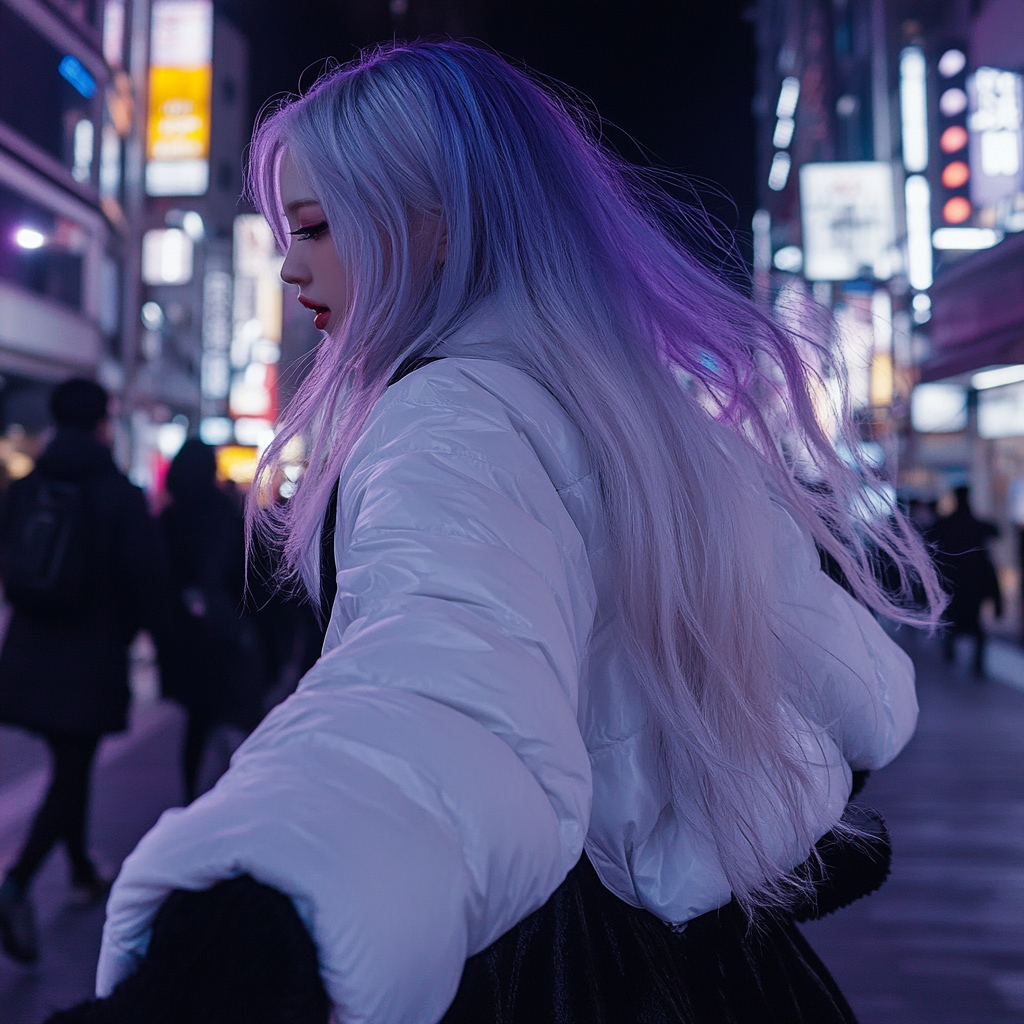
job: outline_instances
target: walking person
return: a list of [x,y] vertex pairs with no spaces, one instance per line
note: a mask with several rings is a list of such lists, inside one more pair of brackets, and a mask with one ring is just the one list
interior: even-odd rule
[[970,488],[962,484],[954,490],[956,505],[951,514],[938,520],[931,529],[930,538],[935,547],[936,557],[950,600],[944,616],[943,651],[947,664],[954,661],[956,636],[967,635],[974,639],[973,671],[978,676],[985,675],[985,658],[986,636],[980,613],[985,600],[993,600],[995,617],[1001,618],[1003,610],[1002,595],[994,565],[987,545],[999,532],[995,525],[975,517],[970,507]]
[[18,857],[0,887],[0,932],[6,954],[26,964],[36,960],[39,952],[28,893],[33,878],[55,844],[62,841],[70,859],[72,896],[87,903],[104,897],[109,884],[97,871],[87,850],[87,818],[90,772],[101,736],[125,729],[129,702],[128,648],[139,628],[147,628],[162,640],[166,593],[166,569],[160,539],[141,492],[116,469],[110,453],[111,429],[106,391],[90,380],[74,379],[55,387],[49,405],[57,431],[30,475],[10,485],[0,515],[0,565],[6,596],[14,610],[0,657],[0,721],[32,731],[45,739],[52,757],[52,780]]
[[[173,590],[173,644],[169,644],[161,665],[163,695],[178,700],[188,714],[182,752],[182,772],[187,802],[195,798],[204,756],[214,757],[209,744],[219,730],[231,729],[239,737],[234,746],[257,724],[262,714],[262,673],[253,625],[242,611],[245,583],[243,517],[233,501],[217,486],[215,450],[198,439],[188,439],[174,458],[165,479],[171,501],[161,514],[160,525],[166,542]],[[204,779],[208,789],[214,779]]]
[[[250,495],[249,522],[283,544],[284,569],[317,602],[327,583],[331,610],[323,656],[241,747],[215,791],[162,818],[126,861],[111,893],[96,984],[103,1001],[65,1020],[222,1022],[250,1019],[383,1024],[615,1024],[759,1021],[850,1024],[852,1010],[793,922],[805,902],[822,908],[809,855],[829,832],[864,838],[865,819],[845,811],[855,772],[884,766],[911,737],[917,715],[912,666],[864,605],[822,572],[815,542],[831,554],[850,589],[879,613],[918,624],[935,616],[907,609],[917,583],[934,608],[942,595],[920,538],[902,515],[866,517],[864,487],[884,490],[867,465],[851,469],[818,428],[811,372],[787,330],[689,256],[662,218],[686,213],[600,146],[588,117],[492,53],[457,42],[387,45],[326,76],[258,127],[250,170],[255,198],[287,253],[281,270],[324,333],[315,365],[286,412]],[[303,924],[322,990],[283,955],[271,971],[273,903]],[[287,505],[262,504],[283,456],[299,443],[307,452],[305,472]],[[872,572],[879,551],[893,562],[899,593],[886,592]]]

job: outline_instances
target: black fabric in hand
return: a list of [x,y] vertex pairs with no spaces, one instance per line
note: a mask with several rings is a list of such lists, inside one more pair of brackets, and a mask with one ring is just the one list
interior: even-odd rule
[[149,949],[138,970],[120,984],[107,999],[91,1001],[52,1016],[46,1024],[296,1024],[327,1024],[331,1006],[319,975],[316,947],[288,898],[276,890],[243,875],[200,892],[176,891],[170,894],[155,917]]
[[841,822],[857,834],[852,837],[839,832],[829,832],[815,844],[817,858],[808,859],[796,872],[814,882],[814,895],[794,909],[793,916],[797,922],[819,919],[876,891],[884,884],[890,872],[892,849],[889,834],[882,816],[878,811],[863,805],[848,803]]

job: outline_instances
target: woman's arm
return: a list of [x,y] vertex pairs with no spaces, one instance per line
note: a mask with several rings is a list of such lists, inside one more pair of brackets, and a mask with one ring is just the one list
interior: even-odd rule
[[[338,591],[325,654],[286,702],[273,711],[241,749],[218,787],[187,809],[168,811],[125,863],[109,903],[96,988],[103,995],[131,969],[144,948],[152,916],[170,889],[200,889],[243,872],[290,895],[319,947],[322,974],[340,1020],[428,1024],[441,1017],[457,986],[464,961],[544,902],[580,856],[589,816],[591,770],[576,719],[578,677],[596,607],[584,545],[557,493],[559,468],[545,463],[510,418],[510,399],[481,386],[460,361],[448,360],[417,372],[391,388],[376,408],[341,478]],[[542,402],[541,389],[514,371],[501,370],[510,389],[521,388],[525,402]]]

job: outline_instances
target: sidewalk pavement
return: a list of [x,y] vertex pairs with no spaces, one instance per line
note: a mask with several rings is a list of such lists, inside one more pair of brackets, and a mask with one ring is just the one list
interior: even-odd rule
[[1024,692],[1024,649],[1000,639],[989,639],[986,655],[988,676]]
[[979,680],[970,673],[968,649],[960,649],[957,665],[943,665],[937,641],[927,641],[912,631],[902,630],[898,637],[917,664],[921,715],[916,736],[893,764],[872,776],[858,800],[884,812],[894,847],[892,875],[881,891],[803,929],[849,998],[861,1024],[1022,1024],[1024,1013],[1024,653],[1004,642],[993,642],[989,654],[989,680]]
[[[114,876],[125,857],[166,808],[182,803],[178,755],[184,715],[174,704],[151,700],[134,708],[128,732],[107,738],[101,745],[94,770],[90,820],[91,851],[102,872]],[[39,964],[27,969],[0,954],[0,1023],[5,1024],[38,1024],[55,1011],[92,996],[104,911],[103,904],[87,907],[66,906],[70,874],[62,847],[47,860],[33,884],[32,898],[36,908],[42,954]],[[0,726],[0,747],[5,753],[0,783],[0,868],[12,863],[49,782],[43,742],[18,730]],[[16,753],[28,770],[12,779]]]

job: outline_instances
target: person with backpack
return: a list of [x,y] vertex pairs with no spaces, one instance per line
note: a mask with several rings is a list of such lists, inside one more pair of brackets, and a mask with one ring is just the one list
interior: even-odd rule
[[110,884],[99,875],[86,850],[86,829],[90,771],[101,736],[125,729],[129,702],[128,647],[140,628],[150,629],[159,644],[166,616],[167,572],[162,540],[141,493],[116,468],[111,455],[107,392],[89,379],[72,379],[54,388],[49,405],[57,430],[31,474],[11,484],[0,512],[0,574],[13,614],[0,657],[0,722],[26,729],[44,738],[52,754],[53,778],[18,858],[0,887],[0,937],[5,952],[19,962],[33,963],[39,955],[29,891],[31,881],[56,843],[63,840],[71,863],[73,896],[81,903],[102,899]]

